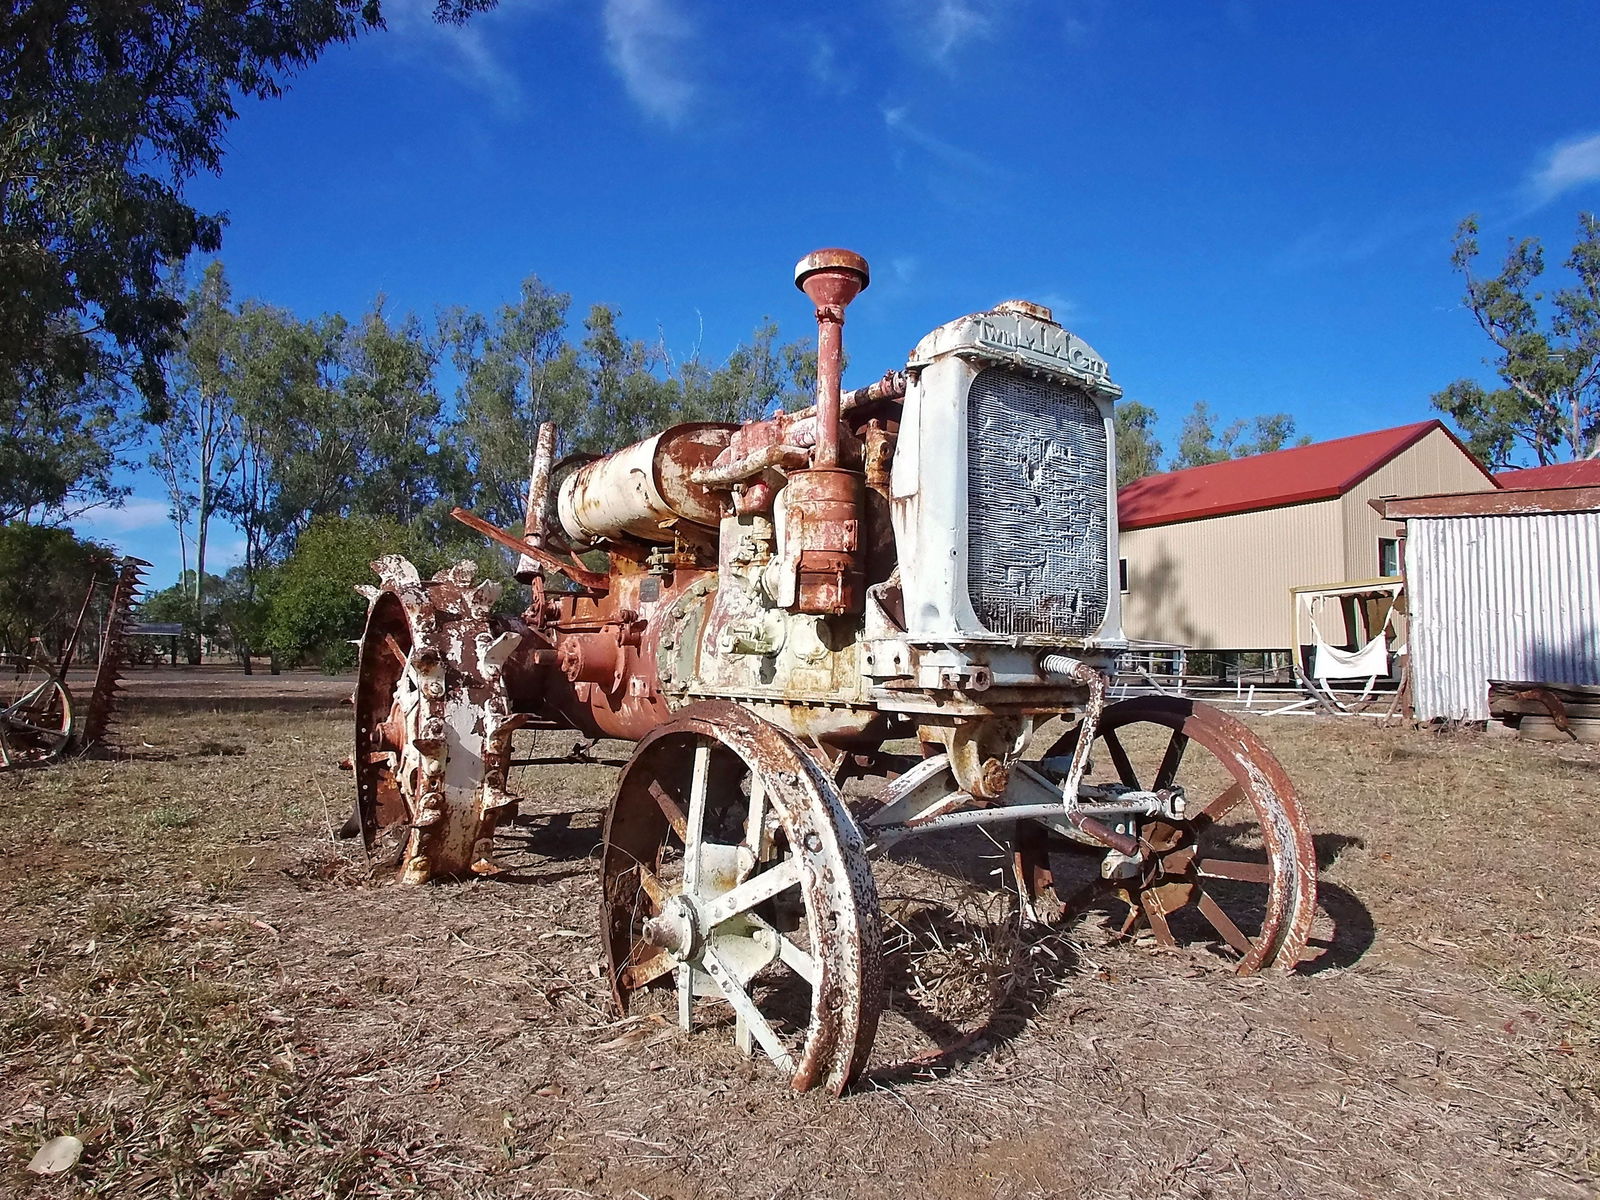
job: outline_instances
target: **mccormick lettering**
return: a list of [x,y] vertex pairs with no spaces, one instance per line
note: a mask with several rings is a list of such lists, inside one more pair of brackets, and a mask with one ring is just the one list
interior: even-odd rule
[[980,344],[1003,350],[1028,352],[1067,364],[1076,371],[1099,378],[1106,375],[1106,364],[1087,352],[1083,344],[1066,331],[1058,327],[1018,318],[1015,323],[998,324],[988,319],[980,319],[977,323],[976,339]]

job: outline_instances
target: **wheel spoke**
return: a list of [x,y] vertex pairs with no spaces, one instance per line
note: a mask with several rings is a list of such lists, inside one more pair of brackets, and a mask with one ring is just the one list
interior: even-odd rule
[[696,739],[694,748],[688,813],[684,835],[683,879],[685,893],[692,896],[698,893],[701,862],[701,852],[707,803],[710,745],[706,738]]
[[1196,861],[1195,868],[1201,876],[1266,885],[1271,884],[1272,874],[1268,863],[1207,858],[1203,858]]
[[738,914],[751,909],[801,882],[802,872],[799,860],[788,858],[766,871],[739,885],[708,903],[701,909],[700,916],[703,926],[703,932],[707,932]]
[[648,867],[641,863],[636,866],[635,870],[640,887],[655,904],[659,910],[670,898],[670,894],[657,876]]
[[779,952],[780,960],[792,969],[814,989],[817,985],[820,975],[815,959],[788,937],[780,935],[779,942]]
[[1176,946],[1176,941],[1171,930],[1164,910],[1153,893],[1146,890],[1140,894],[1140,907],[1158,943],[1167,946]]
[[673,831],[679,838],[681,842],[687,842],[687,819],[681,807],[673,797],[669,795],[658,781],[651,781],[647,790],[667,819]]
[[408,652],[402,649],[390,631],[383,632],[380,644],[395,658],[403,663],[409,660]]
[[1181,764],[1189,741],[1188,736],[1180,729],[1176,729],[1172,733],[1165,753],[1152,786],[1153,790],[1159,791],[1171,787]]
[[692,1031],[693,1027],[692,1012],[695,969],[688,963],[680,963],[677,972],[677,993],[679,1026],[686,1031]]
[[660,951],[647,959],[624,969],[624,982],[629,990],[636,990],[673,970],[677,964],[676,957],[664,951]]
[[1103,735],[1103,740],[1117,770],[1120,779],[1123,784],[1135,790],[1141,790],[1141,786],[1128,755],[1114,729],[1106,729]]
[[765,858],[769,846],[765,828],[766,812],[764,783],[758,773],[751,773],[749,788],[749,810],[747,816],[743,859],[747,859],[748,866],[742,860],[739,874],[741,879],[747,877]]
[[1249,938],[1243,933],[1226,913],[1208,893],[1201,891],[1197,905],[1200,911],[1212,925],[1234,949],[1242,955],[1249,955],[1254,947]]
[[60,738],[64,736],[64,732],[59,725],[54,727],[45,727],[32,724],[13,718],[7,718],[12,730],[26,732],[45,737]]
[[1243,785],[1235,782],[1209,803],[1190,819],[1197,832],[1217,822],[1247,797]]
[[797,1065],[775,1031],[723,960],[708,947],[704,955],[704,965],[739,1018],[748,1028],[749,1033],[780,1069],[793,1072]]

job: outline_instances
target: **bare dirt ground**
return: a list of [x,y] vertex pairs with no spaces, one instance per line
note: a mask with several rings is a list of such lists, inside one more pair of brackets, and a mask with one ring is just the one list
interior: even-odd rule
[[[513,870],[495,880],[410,890],[369,880],[357,850],[330,837],[347,812],[347,684],[294,676],[289,695],[263,676],[216,701],[145,689],[141,672],[121,734],[124,756],[0,775],[0,813],[11,840],[0,888],[0,1189],[19,1196],[487,1196],[1372,1197],[1591,1197],[1600,1165],[1600,911],[1593,809],[1600,798],[1595,751],[1292,717],[1256,724],[1294,774],[1319,834],[1325,910],[1317,959],[1298,974],[1237,979],[1211,954],[1114,943],[1097,920],[1057,933],[1019,930],[1003,893],[964,881],[1000,864],[987,843],[935,846],[879,875],[891,932],[886,1015],[868,1079],[844,1100],[792,1093],[715,1031],[684,1035],[649,1011],[620,1022],[606,1007],[595,930],[597,821],[616,772],[604,762],[524,769],[513,782],[530,801],[501,847]],[[21,1168],[43,1140],[67,1132],[84,1140],[84,1160],[67,1176],[37,1181]],[[543,734],[540,750],[564,750],[573,739]],[[600,745],[596,758],[618,760],[627,747]]]

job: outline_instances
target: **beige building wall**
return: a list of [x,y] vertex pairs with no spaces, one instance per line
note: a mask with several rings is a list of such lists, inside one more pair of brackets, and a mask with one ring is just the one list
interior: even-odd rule
[[1128,564],[1128,591],[1122,598],[1126,636],[1217,649],[1288,648],[1291,639],[1289,589],[1293,586],[1334,581],[1344,577],[1345,543],[1342,536],[1339,498],[1121,532],[1120,555]]
[[[1366,501],[1379,496],[1489,490],[1494,486],[1443,429],[1434,430],[1338,498],[1120,532],[1120,555],[1127,561],[1129,591],[1122,596],[1124,631],[1131,638],[1180,643],[1205,649],[1288,649],[1293,638],[1289,593],[1292,587],[1371,579],[1378,575],[1378,539],[1394,537],[1395,523],[1380,519]],[[1344,621],[1326,616],[1324,635],[1335,641],[1358,635],[1343,629]]]
[[1340,498],[1344,537],[1343,572],[1337,580],[1306,580],[1311,583],[1369,579],[1378,576],[1378,539],[1395,537],[1396,522],[1382,520],[1367,502],[1373,497],[1494,490],[1494,486],[1443,429],[1436,429],[1362,481]]

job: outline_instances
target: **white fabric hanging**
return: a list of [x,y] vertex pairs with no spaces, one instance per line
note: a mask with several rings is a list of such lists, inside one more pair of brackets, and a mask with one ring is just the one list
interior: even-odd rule
[[1383,626],[1371,640],[1352,652],[1328,644],[1322,636],[1316,620],[1316,607],[1325,597],[1319,595],[1312,598],[1309,608],[1310,623],[1314,641],[1313,676],[1319,681],[1331,679],[1371,678],[1389,673],[1388,629],[1394,614],[1392,605],[1387,614]]

